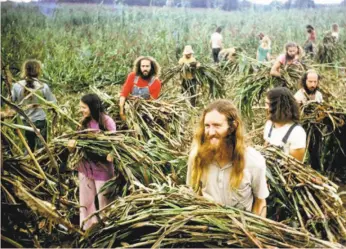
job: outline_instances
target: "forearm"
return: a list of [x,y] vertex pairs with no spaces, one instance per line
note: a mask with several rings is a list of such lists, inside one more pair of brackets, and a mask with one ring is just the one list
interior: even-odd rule
[[266,217],[266,201],[265,199],[261,199],[255,198],[255,200],[252,210],[253,213],[260,216],[265,217]]
[[126,97],[122,96],[120,98],[119,104],[120,110],[120,114],[124,114],[124,107],[126,99]]

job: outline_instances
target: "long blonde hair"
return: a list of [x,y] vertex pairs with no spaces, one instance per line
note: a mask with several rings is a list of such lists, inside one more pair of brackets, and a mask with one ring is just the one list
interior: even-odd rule
[[271,41],[269,37],[268,36],[264,36],[261,41],[261,47],[265,49],[271,49]]
[[216,100],[207,106],[202,115],[192,143],[195,147],[195,151],[191,151],[189,160],[191,163],[191,173],[190,178],[188,181],[192,187],[196,192],[200,191],[202,177],[204,172],[206,172],[208,166],[205,161],[202,161],[198,153],[205,141],[204,120],[207,113],[215,110],[224,115],[226,118],[230,127],[231,132],[230,136],[226,138],[229,145],[232,151],[230,151],[232,164],[233,165],[230,176],[230,188],[237,189],[239,186],[243,177],[243,173],[245,166],[245,145],[242,122],[235,106],[229,100]]

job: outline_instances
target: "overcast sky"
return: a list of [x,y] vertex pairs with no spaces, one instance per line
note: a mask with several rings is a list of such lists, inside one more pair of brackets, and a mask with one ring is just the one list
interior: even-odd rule
[[[342,2],[342,0],[315,0],[315,3],[318,4],[337,4]],[[272,2],[274,0],[249,0],[250,2],[264,4],[268,4]],[[21,2],[29,2],[32,0],[12,0],[10,1]],[[284,2],[288,0],[286,0],[279,0],[277,1]],[[3,2],[7,0],[5,0],[0,0],[0,2]]]
[[[333,4],[333,3],[337,4],[342,2],[342,0],[315,0],[315,3],[318,4]],[[272,2],[272,0],[248,0],[251,2],[255,3],[268,4]],[[285,2],[287,0],[278,0],[281,2]]]

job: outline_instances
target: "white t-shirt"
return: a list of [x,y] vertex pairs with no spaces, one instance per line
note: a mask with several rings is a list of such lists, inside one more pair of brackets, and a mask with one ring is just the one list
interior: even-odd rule
[[[257,151],[254,148],[248,147],[245,153],[245,161],[244,176],[238,189],[234,190],[230,189],[230,179],[232,164],[230,163],[222,168],[220,168],[215,162],[208,166],[208,170],[203,173],[202,178],[202,191],[203,195],[206,199],[232,207],[234,207],[251,212],[254,200],[254,197],[261,199],[266,199],[269,195],[266,179],[266,166],[264,157]],[[189,164],[187,178],[187,183],[189,186],[192,168],[193,165]]]
[[285,154],[289,155],[289,151],[293,149],[297,149],[306,148],[306,133],[304,129],[299,125],[293,128],[293,129],[285,145],[282,141],[289,129],[293,124],[293,123],[286,124],[282,127],[278,128],[273,127],[270,138],[268,137],[270,129],[271,129],[272,125],[272,121],[268,120],[265,125],[264,130],[264,140],[270,144],[270,145],[279,146],[279,147],[283,146],[283,150]]
[[333,38],[334,36],[337,42],[339,38],[339,32],[332,32],[331,36],[332,34]]
[[212,48],[221,48],[222,44],[222,35],[220,33],[216,32],[212,34],[211,37]]
[[310,101],[315,101],[319,103],[322,103],[323,101],[323,97],[320,91],[316,91],[315,95],[315,99],[314,100],[310,100],[305,90],[302,88],[297,91],[294,96],[296,100],[299,104],[304,104]]

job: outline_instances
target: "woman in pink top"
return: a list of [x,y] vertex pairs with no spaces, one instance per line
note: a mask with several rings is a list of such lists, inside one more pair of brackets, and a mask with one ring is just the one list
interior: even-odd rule
[[[79,163],[77,170],[79,171],[79,181],[80,215],[80,224],[83,230],[88,229],[93,223],[97,223],[96,216],[90,219],[82,226],[84,219],[97,210],[94,203],[95,196],[97,195],[100,209],[101,209],[108,204],[108,199],[103,195],[106,193],[99,193],[102,186],[110,179],[114,176],[113,157],[108,153],[107,158],[89,159],[82,159]],[[106,131],[115,131],[116,127],[115,122],[109,116],[105,114],[100,98],[95,94],[87,94],[82,97],[80,103],[80,110],[83,116],[83,119],[81,125],[81,129],[93,129],[93,132]],[[76,147],[76,141],[71,139],[68,143],[68,147],[72,150]]]

